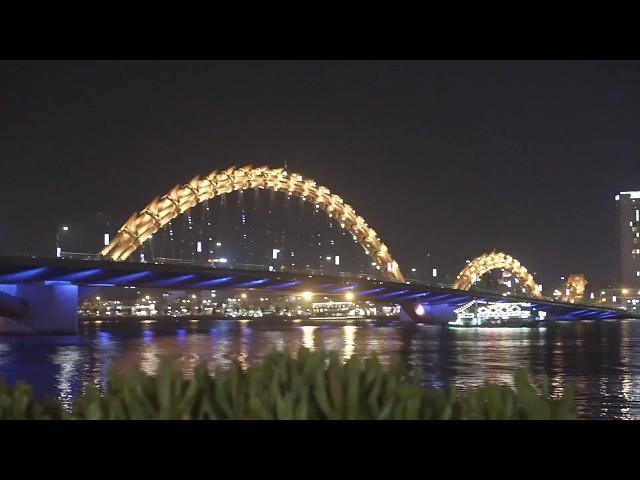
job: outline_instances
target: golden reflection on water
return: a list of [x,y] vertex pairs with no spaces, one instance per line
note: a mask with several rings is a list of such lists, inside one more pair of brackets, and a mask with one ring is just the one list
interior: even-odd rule
[[314,331],[319,327],[315,326],[306,325],[301,327],[303,334],[303,347],[313,351],[315,350],[315,343],[314,345],[315,338]]
[[343,357],[345,360],[350,358],[353,355],[355,347],[355,337],[357,326],[353,325],[343,325],[344,339],[344,344]]
[[240,349],[238,354],[236,358],[240,364],[241,368],[245,370],[249,367],[249,361],[248,363],[249,355],[249,338],[251,334],[251,328],[244,326],[248,321],[240,321],[243,325],[241,328]]

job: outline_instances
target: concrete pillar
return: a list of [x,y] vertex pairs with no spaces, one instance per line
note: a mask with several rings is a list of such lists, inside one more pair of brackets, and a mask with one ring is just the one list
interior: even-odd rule
[[408,321],[416,323],[429,323],[446,324],[450,321],[455,321],[456,316],[451,307],[445,304],[431,306],[427,303],[400,303],[400,313],[399,318],[403,321]]
[[21,318],[10,318],[0,317],[0,334],[18,333],[29,334],[76,334],[78,329],[78,286],[69,284],[46,284],[42,282],[18,284],[15,287],[15,296],[25,300],[28,306],[26,314]]

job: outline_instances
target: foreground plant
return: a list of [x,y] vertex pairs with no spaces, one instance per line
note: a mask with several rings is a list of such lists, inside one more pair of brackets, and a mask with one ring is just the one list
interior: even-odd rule
[[336,353],[312,352],[302,348],[296,357],[278,351],[266,356],[262,364],[243,370],[236,361],[227,372],[217,369],[213,376],[203,364],[196,369],[192,378],[187,379],[168,363],[163,363],[155,377],[138,372],[126,375],[112,371],[104,397],[94,386],[74,402],[73,418],[88,419],[364,419],[564,419],[576,418],[572,392],[566,392],[558,399],[550,399],[547,385],[539,395],[523,371],[515,376],[515,388],[488,384],[462,394],[421,388],[418,383],[419,375],[408,375],[399,359],[387,370],[375,355],[363,360],[355,355],[343,364]]
[[58,420],[63,418],[63,410],[55,401],[48,399],[43,402],[37,401],[32,387],[23,382],[18,382],[15,388],[9,387],[0,377],[0,420]]
[[[556,400],[549,397],[547,384],[539,394],[522,371],[515,376],[515,388],[488,384],[464,393],[421,388],[418,382],[421,374],[408,375],[398,359],[390,368],[385,368],[375,355],[365,359],[354,356],[343,364],[336,353],[314,352],[303,349],[295,356],[280,352],[269,353],[260,365],[243,370],[236,360],[228,371],[217,370],[212,374],[204,364],[197,367],[192,378],[185,378],[182,373],[168,362],[162,363],[155,377],[138,371],[126,374],[111,370],[104,395],[92,384],[84,394],[74,400],[72,414],[62,414],[60,406],[50,410],[36,404],[26,386],[16,387],[13,397],[4,393],[2,408],[3,418],[137,419],[365,419],[575,419],[575,405],[570,390]],[[5,397],[22,403],[19,408],[5,402]]]

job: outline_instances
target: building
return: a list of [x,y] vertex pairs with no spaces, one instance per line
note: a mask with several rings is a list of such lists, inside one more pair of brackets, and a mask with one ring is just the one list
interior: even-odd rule
[[618,223],[619,254],[620,262],[620,288],[636,288],[640,287],[640,191],[633,192],[621,192],[615,196],[617,205]]
[[588,300],[586,302],[609,308],[619,308],[627,310],[635,314],[640,313],[640,289],[628,288],[605,288],[605,289],[590,291]]

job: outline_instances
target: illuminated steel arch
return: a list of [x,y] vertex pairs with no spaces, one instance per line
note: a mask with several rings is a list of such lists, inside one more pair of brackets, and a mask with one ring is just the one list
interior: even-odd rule
[[204,177],[195,176],[189,183],[176,186],[166,194],[153,200],[140,212],[135,212],[125,223],[111,242],[100,253],[104,258],[115,261],[123,261],[161,228],[179,215],[204,201],[226,193],[253,188],[285,192],[298,196],[322,209],[331,217],[340,221],[343,228],[347,229],[362,247],[367,255],[378,265],[388,279],[401,282],[406,281],[396,262],[392,257],[386,245],[381,242],[376,233],[356,212],[337,195],[333,194],[325,187],[316,185],[315,181],[307,179],[296,173],[289,173],[282,168],[274,169],[266,167],[255,168],[251,166],[240,168],[232,167],[223,171],[215,171]]
[[495,251],[490,253],[485,253],[479,256],[469,263],[459,274],[456,281],[453,286],[458,289],[465,290],[469,290],[474,283],[483,275],[491,270],[500,268],[510,271],[519,281],[529,295],[536,297],[541,297],[539,287],[534,280],[533,277],[519,261],[507,254]]

